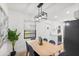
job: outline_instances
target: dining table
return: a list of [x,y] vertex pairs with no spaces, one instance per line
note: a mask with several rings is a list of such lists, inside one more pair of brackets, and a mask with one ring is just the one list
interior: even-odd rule
[[39,40],[37,39],[35,40],[29,40],[27,41],[28,43],[38,55],[43,56],[57,56],[58,55],[60,51],[64,51],[63,44],[57,45],[52,44],[47,41],[46,43],[46,41],[42,41],[43,44],[41,45],[39,45]]

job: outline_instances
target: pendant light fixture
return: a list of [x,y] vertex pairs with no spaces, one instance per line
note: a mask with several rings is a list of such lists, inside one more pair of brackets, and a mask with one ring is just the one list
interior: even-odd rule
[[38,14],[34,17],[35,19],[35,21],[46,20],[47,20],[47,14],[44,10],[43,12],[43,8],[42,10],[43,3],[39,3],[37,6],[38,10]]

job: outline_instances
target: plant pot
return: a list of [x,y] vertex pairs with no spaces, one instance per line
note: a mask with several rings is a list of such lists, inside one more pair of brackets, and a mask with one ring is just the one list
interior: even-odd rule
[[16,55],[16,51],[12,51],[10,54],[10,56],[15,56]]

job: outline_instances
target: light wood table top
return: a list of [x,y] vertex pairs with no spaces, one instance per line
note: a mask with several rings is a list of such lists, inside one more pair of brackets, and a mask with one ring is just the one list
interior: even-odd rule
[[39,42],[38,40],[30,40],[32,41],[28,41],[28,42],[32,47],[36,53],[37,53],[41,56],[45,56],[54,55],[60,51],[58,50],[62,50],[63,49],[63,45],[54,45],[48,42],[44,41],[43,40],[43,45],[41,45],[40,47]]

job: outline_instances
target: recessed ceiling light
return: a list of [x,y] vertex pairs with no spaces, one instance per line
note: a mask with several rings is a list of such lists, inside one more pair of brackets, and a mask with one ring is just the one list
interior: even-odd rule
[[54,16],[54,18],[58,18],[58,16]]
[[70,12],[71,11],[67,11],[66,14],[69,14]]

